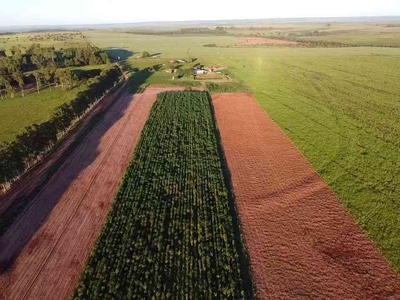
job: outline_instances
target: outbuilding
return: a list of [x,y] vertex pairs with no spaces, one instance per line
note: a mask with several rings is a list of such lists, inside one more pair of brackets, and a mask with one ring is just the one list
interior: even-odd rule
[[207,74],[207,71],[203,69],[194,69],[193,72],[194,75],[202,75]]

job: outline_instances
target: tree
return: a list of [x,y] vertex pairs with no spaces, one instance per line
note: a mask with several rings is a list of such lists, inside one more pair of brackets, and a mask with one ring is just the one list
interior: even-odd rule
[[14,46],[11,47],[10,51],[12,55],[18,54],[22,54],[21,53],[20,47],[14,45]]
[[47,84],[48,86],[49,84],[50,90],[51,92],[51,83],[53,76],[51,70],[48,68],[46,68],[42,70],[43,78],[42,76],[43,80],[43,83]]
[[65,89],[68,85],[68,88],[71,88],[73,86],[75,79],[71,71],[66,69],[58,69],[55,73],[55,77],[57,84],[60,84],[62,88],[63,89]]
[[7,87],[8,83],[7,79],[2,75],[0,73],[0,95],[2,100],[4,99],[3,92],[2,94],[2,89],[5,89]]
[[20,71],[15,71],[12,75],[12,77],[18,84],[21,89],[21,93],[24,98],[24,81],[23,76],[24,76],[22,72]]
[[142,51],[142,56],[140,57],[145,58],[150,57],[150,53],[146,51],[144,51],[143,53]]
[[32,74],[34,75],[36,82],[37,88],[37,92],[40,93],[40,88],[43,84],[43,74],[41,72],[37,71]]
[[6,87],[6,91],[8,96],[10,96],[10,98],[14,98],[15,91],[14,87],[10,84],[9,83]]

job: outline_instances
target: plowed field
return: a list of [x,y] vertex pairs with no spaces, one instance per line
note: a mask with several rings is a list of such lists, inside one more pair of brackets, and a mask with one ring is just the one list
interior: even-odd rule
[[243,231],[251,261],[251,267],[259,299],[264,299],[400,299],[400,278],[344,208],[337,198],[311,166],[279,128],[265,113],[249,94],[218,94],[213,96],[213,103],[224,150],[229,168]]

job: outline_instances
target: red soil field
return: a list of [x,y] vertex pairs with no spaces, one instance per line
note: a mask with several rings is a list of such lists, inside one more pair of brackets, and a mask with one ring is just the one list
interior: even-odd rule
[[149,88],[142,94],[133,96],[125,93],[111,106],[102,119],[87,136],[35,198],[27,209],[11,226],[0,240],[0,262],[4,263],[15,257],[17,257],[9,269],[0,275],[0,299],[69,299],[73,291],[96,239],[100,232],[125,170],[130,160],[142,129],[148,117],[150,109],[158,93],[165,90],[175,90],[180,88]]
[[257,298],[264,299],[400,299],[400,278],[362,230],[358,226],[336,197],[311,166],[274,122],[266,114],[249,94],[219,94],[214,96],[212,100],[235,195],[243,232],[251,262],[251,268],[257,291]]
[[271,39],[259,37],[245,37],[243,38],[238,38],[239,44],[240,45],[247,46],[266,45],[296,45],[300,44],[298,42],[290,41],[275,39]]

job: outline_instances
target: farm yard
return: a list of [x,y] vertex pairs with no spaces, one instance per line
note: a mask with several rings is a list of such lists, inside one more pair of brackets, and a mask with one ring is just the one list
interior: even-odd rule
[[[11,142],[29,124],[52,122],[56,108],[65,105],[78,109],[81,118],[81,108],[73,102],[80,94],[88,106],[111,88],[108,104],[92,125],[76,123],[84,132],[63,159],[55,162],[55,169],[43,174],[34,170],[15,183],[31,182],[34,193],[15,216],[0,218],[0,299],[93,299],[102,298],[209,299],[343,298],[382,299],[400,298],[400,209],[399,117],[400,113],[400,61],[399,28],[396,24],[342,23],[282,24],[271,24],[138,30],[116,29],[0,36],[7,56],[19,43],[26,48],[34,41],[61,52],[68,44],[94,50],[95,55],[107,55],[109,63],[89,65],[73,58],[67,67],[64,55],[60,67],[80,77],[71,88],[58,88],[33,91],[24,97],[18,95],[0,100],[0,141]],[[92,83],[97,84],[108,70],[119,71],[94,98],[88,88]],[[19,197],[6,193],[0,196],[0,210]],[[38,173],[42,178],[28,179]],[[43,180],[36,188],[32,182]],[[211,70],[222,65],[223,71]]]

